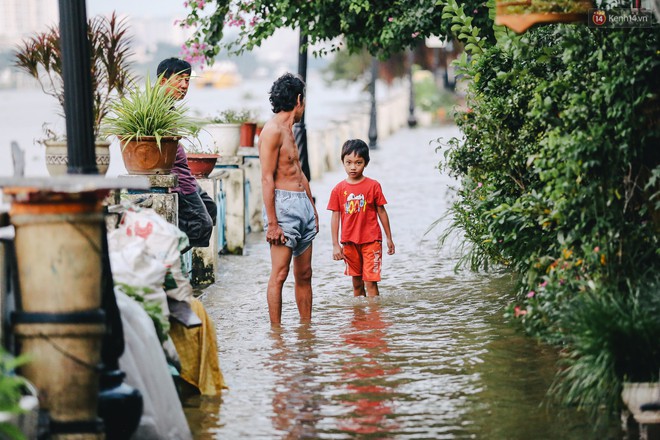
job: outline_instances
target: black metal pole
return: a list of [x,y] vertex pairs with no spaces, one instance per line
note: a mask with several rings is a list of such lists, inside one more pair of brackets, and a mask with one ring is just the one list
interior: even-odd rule
[[87,31],[87,24],[85,0],[59,0],[60,28],[60,44],[62,55],[62,71],[64,91],[64,105],[66,124],[68,163],[67,173],[72,174],[98,174],[95,159],[93,124],[92,85],[91,81],[90,52]]
[[369,86],[369,90],[371,101],[369,130],[368,134],[369,140],[369,149],[378,149],[377,140],[378,136],[377,127],[377,119],[376,96],[376,81],[378,77],[378,61],[376,57],[372,57],[371,72],[371,77]]
[[[294,132],[295,140],[299,150],[299,159],[301,163],[301,167],[304,174],[309,181],[311,180],[311,176],[308,156],[307,139],[305,121],[305,113],[303,113],[301,119],[294,127]],[[307,65],[307,36],[302,29],[300,29],[299,44],[298,73],[303,81],[306,83]]]
[[408,66],[409,88],[409,113],[407,123],[410,128],[414,127],[418,124],[415,115],[415,98],[412,67],[414,62],[414,52],[411,48],[408,55]]

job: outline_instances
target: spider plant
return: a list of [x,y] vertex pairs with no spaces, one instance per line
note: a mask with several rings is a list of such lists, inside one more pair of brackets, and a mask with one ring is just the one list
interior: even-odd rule
[[[97,16],[89,19],[87,31],[90,47],[91,83],[93,96],[94,134],[98,135],[102,120],[108,114],[111,101],[116,94],[121,95],[132,86],[133,80],[130,70],[132,52],[130,48],[130,39],[127,34],[127,24],[113,13],[110,17]],[[64,112],[64,92],[62,72],[62,58],[59,27],[51,27],[47,31],[35,34],[24,41],[14,53],[15,66],[36,79],[45,93],[56,98],[62,108],[62,116]]]
[[132,140],[147,137],[155,137],[159,150],[161,146],[161,138],[166,137],[184,137],[189,136],[196,137],[199,131],[199,124],[193,119],[187,116],[188,109],[183,102],[175,100],[168,92],[166,87],[160,84],[160,78],[154,83],[147,76],[145,88],[134,88],[117,100],[112,102],[109,115],[105,119],[101,132],[105,135],[114,135],[122,141],[122,148]]

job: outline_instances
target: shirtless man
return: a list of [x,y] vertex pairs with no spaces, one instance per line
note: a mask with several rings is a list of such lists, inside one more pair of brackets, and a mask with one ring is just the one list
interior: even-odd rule
[[260,135],[258,144],[262,175],[262,186],[264,205],[264,222],[267,226],[266,241],[270,244],[271,262],[271,273],[267,289],[267,299],[271,324],[278,326],[281,322],[282,300],[282,287],[287,278],[292,257],[295,282],[295,296],[301,322],[311,321],[312,303],[312,266],[312,242],[318,231],[318,214],[314,205],[308,180],[302,172],[298,149],[293,134],[293,124],[300,121],[305,107],[305,85],[303,81],[288,72],[274,82],[270,91],[270,102],[275,115],[264,126]]

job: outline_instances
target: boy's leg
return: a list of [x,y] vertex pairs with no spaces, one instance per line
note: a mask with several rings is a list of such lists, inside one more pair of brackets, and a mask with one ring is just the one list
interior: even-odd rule
[[379,296],[379,292],[377,282],[373,281],[365,281],[366,290],[367,294],[368,297],[372,297]]
[[284,245],[271,245],[270,249],[271,257],[271,273],[268,284],[267,291],[267,298],[269,313],[271,324],[281,324],[282,297],[282,291],[283,285],[287,278],[292,255],[292,250],[288,247]]
[[365,289],[365,284],[361,276],[353,276],[352,279],[353,289],[354,295],[355,297],[362,296],[366,296]]
[[293,258],[293,264],[295,284],[295,293],[296,303],[299,311],[301,322],[307,322],[311,321],[313,296],[311,278],[312,280],[312,245],[310,244],[306,250],[300,255]]
[[363,263],[362,271],[362,276],[365,283],[366,292],[368,297],[374,297],[379,295],[379,291],[377,283],[381,278],[382,242],[373,242],[361,246],[361,255]]

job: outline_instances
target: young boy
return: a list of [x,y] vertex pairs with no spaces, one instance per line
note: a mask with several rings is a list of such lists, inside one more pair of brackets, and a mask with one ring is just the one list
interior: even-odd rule
[[[379,295],[377,282],[381,280],[382,242],[382,234],[378,219],[382,225],[387,241],[388,255],[395,254],[395,247],[392,239],[388,215],[384,206],[387,202],[378,182],[363,175],[363,171],[369,162],[369,148],[364,141],[356,139],[346,141],[342,147],[341,158],[348,178],[336,185],[331,194],[327,209],[333,211],[331,225],[334,260],[344,260],[346,265],[345,274],[352,277],[354,296],[365,296],[373,297]],[[341,238],[339,234],[339,225],[341,224]]]

